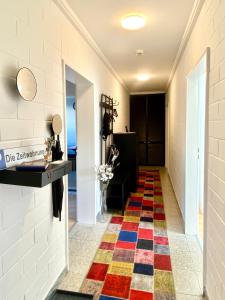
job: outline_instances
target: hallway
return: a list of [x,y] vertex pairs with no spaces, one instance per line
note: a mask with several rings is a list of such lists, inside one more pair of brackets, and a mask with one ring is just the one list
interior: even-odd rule
[[180,212],[169,177],[165,169],[163,167],[160,171],[165,209],[167,224],[167,229],[168,235],[171,254],[172,267],[174,278],[177,300],[200,300],[203,292],[203,262],[202,264],[203,256],[202,251],[196,237],[185,235],[181,216]]
[[[170,254],[167,246],[164,255],[170,255],[177,300],[201,300],[203,295],[202,270],[204,265],[204,295],[207,300],[225,300],[225,294],[225,144],[225,0],[137,0],[131,1],[95,0],[89,1],[73,0],[3,1],[1,2],[0,57],[0,290],[0,300],[45,300],[56,285],[69,290],[79,291],[96,256],[97,251],[112,218],[111,214],[107,215],[108,223],[97,223],[102,206],[102,183],[98,172],[108,159],[107,147],[119,147],[114,138],[119,135],[129,136],[131,132],[136,133],[138,147],[133,144],[123,143],[129,148],[123,151],[119,150],[120,170],[115,172],[113,180],[109,171],[107,177],[116,188],[111,194],[112,208],[123,209],[131,185],[130,178],[135,191],[135,177],[137,165],[161,166],[160,170],[165,207],[168,240],[155,238],[155,245],[169,242]],[[141,194],[140,207],[139,220],[123,229],[123,223],[118,231],[118,240],[121,231],[137,232],[134,253],[138,249],[139,232],[144,232],[141,217],[154,218],[154,207],[144,209],[146,199]],[[68,150],[77,149],[76,162],[76,195],[67,192],[70,181],[66,175],[69,171]],[[43,166],[40,175],[30,171],[25,174],[19,173],[20,166],[40,159]],[[69,144],[66,130],[68,121],[77,122],[77,139]],[[72,83],[71,118],[66,109],[66,79]],[[139,159],[132,159],[134,177],[130,172],[131,162],[121,169],[131,155]],[[204,237],[204,262],[202,251],[197,235]],[[107,268],[114,262],[114,249],[122,249],[113,241],[112,260]],[[53,167],[50,161],[60,157],[64,160]],[[52,185],[58,186],[60,193],[53,197]],[[157,295],[154,300],[169,300],[161,295]],[[75,169],[75,156],[73,152],[73,169]],[[148,238],[154,246],[153,239],[149,234]],[[134,254],[133,265],[138,264]],[[54,129],[57,118],[59,127]],[[133,154],[138,149],[138,156]],[[153,216],[146,215],[153,211]],[[117,182],[117,172],[120,178]]]
[[[167,231],[169,240],[169,244],[176,295],[176,300],[198,300],[203,299],[201,296],[203,292],[202,283],[202,253],[197,240],[193,236],[184,236],[182,221],[179,209],[171,184],[169,177],[165,168],[154,168],[160,170],[160,173],[167,225]],[[86,276],[94,257],[106,228],[108,224],[98,223],[93,227],[76,224],[70,234],[70,272],[63,278],[59,284],[59,288],[67,290],[79,291],[83,281]],[[108,215],[108,222],[112,216]]]

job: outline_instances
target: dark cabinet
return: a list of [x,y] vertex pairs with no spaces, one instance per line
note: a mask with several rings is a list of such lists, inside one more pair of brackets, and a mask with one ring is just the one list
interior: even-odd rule
[[137,138],[136,133],[132,132],[127,132],[129,133],[117,133],[113,134],[113,141],[119,151],[119,155],[118,160],[120,164],[118,167],[118,172],[129,172],[129,173],[131,177],[130,187],[132,191],[135,191],[136,186],[137,166]]
[[130,192],[135,191],[136,187],[137,165],[137,142],[136,133],[129,132],[127,133],[117,133],[113,134],[113,142],[116,146],[119,151],[119,156],[117,160],[117,164],[119,161],[119,165],[114,172],[114,176],[110,182],[107,191],[107,207],[114,209],[121,209],[123,214],[125,209],[126,201]]
[[155,165],[164,166],[165,162],[165,94],[150,94],[146,95],[132,95],[130,99],[130,125],[131,131],[135,131],[137,134],[138,146],[138,156],[140,165]]

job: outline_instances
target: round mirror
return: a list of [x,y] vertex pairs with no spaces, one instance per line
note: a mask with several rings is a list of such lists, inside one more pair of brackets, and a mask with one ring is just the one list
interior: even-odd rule
[[25,100],[28,101],[33,101],[36,95],[37,91],[37,85],[36,80],[31,70],[27,68],[23,67],[25,68],[22,68],[18,71],[16,80],[17,88],[21,97]]
[[54,116],[52,122],[52,127],[54,134],[59,135],[62,131],[62,120],[59,114],[55,115]]

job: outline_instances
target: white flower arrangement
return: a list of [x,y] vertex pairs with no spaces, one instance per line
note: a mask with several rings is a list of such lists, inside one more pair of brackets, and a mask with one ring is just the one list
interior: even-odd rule
[[113,177],[113,171],[118,165],[118,163],[115,167],[115,162],[119,155],[119,152],[114,145],[110,147],[110,151],[108,160],[106,164],[104,164],[100,165],[97,171],[97,176],[101,183],[108,184],[109,182]]
[[110,165],[106,164],[103,164],[99,166],[98,173],[98,178],[100,181],[100,182],[104,183],[108,183],[113,177],[112,167]]
[[116,149],[115,145],[111,145],[109,151],[109,157],[107,163],[105,164],[100,165],[97,170],[97,176],[101,184],[101,192],[100,203],[101,207],[99,221],[101,222],[105,222],[104,211],[107,211],[106,198],[107,188],[110,181],[113,177],[114,176],[113,171],[119,164],[118,162],[115,166],[115,162],[119,155],[119,151]]

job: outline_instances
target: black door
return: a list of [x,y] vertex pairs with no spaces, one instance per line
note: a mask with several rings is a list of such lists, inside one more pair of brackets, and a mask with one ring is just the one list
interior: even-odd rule
[[136,132],[137,136],[138,154],[138,161],[139,165],[146,165],[147,149],[147,128],[146,124],[147,116],[147,107],[146,96],[144,95],[134,95],[136,96],[131,96],[130,115],[130,127],[131,131]]
[[135,131],[137,133],[138,145],[139,165],[156,165],[163,166],[165,163],[165,94],[150,94],[148,95],[132,95],[130,101],[130,125],[131,131]]

